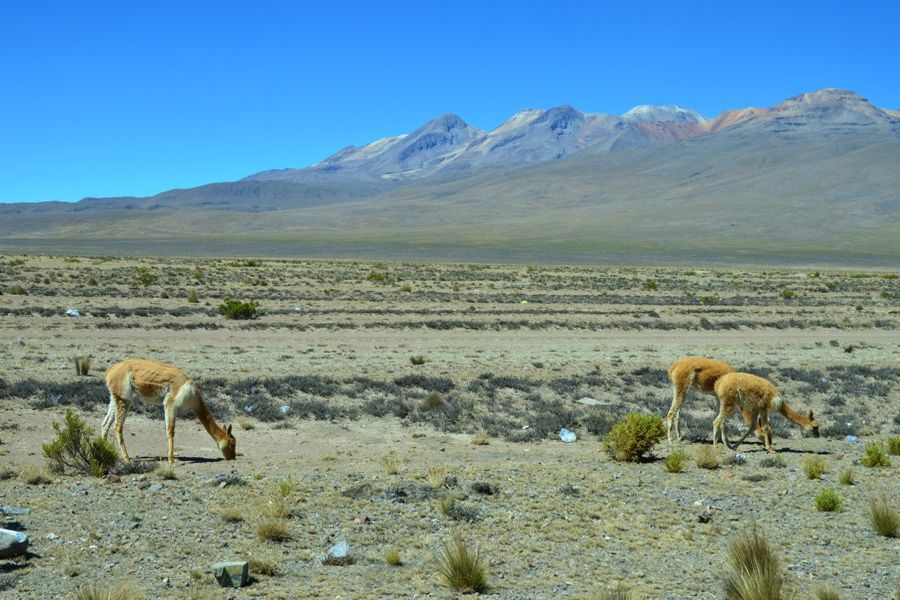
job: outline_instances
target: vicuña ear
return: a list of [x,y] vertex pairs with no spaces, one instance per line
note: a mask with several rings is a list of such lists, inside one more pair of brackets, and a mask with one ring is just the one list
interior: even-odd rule
[[809,414],[809,419],[813,420],[812,419],[814,418],[812,409],[811,411],[810,409]]
[[[232,433],[232,426],[233,425],[229,424],[226,431],[228,435],[231,435]],[[812,416],[811,412],[810,414],[810,418]]]

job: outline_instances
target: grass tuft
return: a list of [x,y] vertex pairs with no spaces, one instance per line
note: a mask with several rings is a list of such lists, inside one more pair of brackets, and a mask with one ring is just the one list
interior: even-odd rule
[[291,535],[288,523],[285,519],[270,517],[264,517],[259,521],[256,532],[259,540],[266,541],[282,542],[290,539]]
[[838,480],[843,485],[854,485],[855,481],[855,472],[851,469],[846,469],[840,473]]
[[842,510],[843,502],[839,493],[832,488],[826,487],[820,490],[815,497],[815,505],[817,509],[822,512],[841,512]]
[[174,466],[165,461],[161,461],[152,473],[160,479],[167,480],[173,480],[177,479],[177,474],[176,474]]
[[687,456],[684,450],[679,449],[670,453],[666,458],[664,462],[666,470],[671,473],[683,473]]
[[128,584],[121,584],[109,587],[99,587],[95,584],[89,584],[80,587],[75,591],[71,597],[75,600],[144,600],[146,595]]
[[900,455],[900,436],[892,436],[887,441],[887,445],[888,453],[895,456]]
[[42,468],[34,465],[24,465],[19,472],[19,477],[26,483],[30,485],[39,485],[52,483],[52,479],[48,476]]
[[816,600],[841,600],[841,596],[837,591],[832,588],[828,587],[818,587],[815,593]]
[[448,585],[458,591],[465,593],[480,593],[487,590],[487,577],[478,547],[473,552],[458,531],[453,531],[451,541],[443,541],[438,561],[441,576]]
[[392,566],[401,566],[402,562],[400,553],[398,549],[392,547],[385,550],[385,559],[386,563]]
[[827,464],[824,458],[817,456],[805,456],[803,463],[803,468],[806,475],[809,479],[820,479],[822,475],[827,472]]
[[726,576],[724,583],[725,599],[730,600],[785,600],[792,597],[792,593],[788,590],[779,560],[770,547],[767,540],[754,528],[749,531],[738,535],[728,542],[728,561],[733,571]]
[[244,521],[244,507],[240,506],[220,506],[213,511],[221,517],[224,521],[234,523]]
[[250,573],[270,576],[276,576],[279,572],[279,564],[278,560],[274,555],[268,554],[250,556],[248,560]]
[[88,376],[92,364],[92,360],[87,357],[74,357],[73,360],[75,366],[76,374],[79,376]]
[[869,502],[870,508],[870,519],[873,526],[879,535],[891,538],[896,538],[900,532],[900,514],[890,506],[888,499],[883,496],[881,497],[871,497]]

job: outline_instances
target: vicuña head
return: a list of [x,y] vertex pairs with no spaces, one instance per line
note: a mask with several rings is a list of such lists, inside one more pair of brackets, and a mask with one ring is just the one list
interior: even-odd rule
[[218,425],[203,400],[201,391],[181,370],[173,366],[143,359],[129,359],[114,365],[107,370],[105,378],[110,395],[109,409],[101,427],[101,434],[105,439],[114,421],[119,448],[125,462],[130,460],[124,441],[122,429],[128,411],[133,401],[156,402],[162,401],[167,431],[169,463],[174,463],[174,437],[176,412],[183,406],[191,407],[209,434],[216,442],[225,459],[231,460],[236,458],[236,441],[230,424],[225,430]]

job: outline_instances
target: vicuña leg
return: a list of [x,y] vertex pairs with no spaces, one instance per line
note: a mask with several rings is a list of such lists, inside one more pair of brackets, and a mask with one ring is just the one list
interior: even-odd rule
[[694,382],[695,374],[692,370],[688,376],[684,376],[680,373],[673,373],[673,398],[671,406],[667,416],[667,434],[669,442],[680,441],[681,437],[679,423],[679,413],[682,406],[690,394],[691,389]]
[[165,413],[165,421],[167,433],[168,449],[168,461],[170,464],[174,464],[174,445],[175,423],[175,411],[174,407],[170,407],[169,398],[168,396],[165,403],[166,404]]
[[129,406],[125,401],[119,398],[116,398],[115,423],[115,430],[118,444],[123,458],[125,462],[130,462],[130,458],[127,451],[124,440],[123,429],[124,422],[128,412]]
[[[746,439],[749,435],[757,426],[760,419],[760,412],[752,412],[749,425],[747,430],[741,438],[733,447],[729,446],[730,450],[736,450]],[[726,446],[728,446],[728,442],[726,441]],[[724,435],[724,428],[723,433]]]
[[110,399],[108,411],[101,425],[101,435],[104,439],[108,439],[109,430],[114,422],[117,402],[114,396],[110,394]]

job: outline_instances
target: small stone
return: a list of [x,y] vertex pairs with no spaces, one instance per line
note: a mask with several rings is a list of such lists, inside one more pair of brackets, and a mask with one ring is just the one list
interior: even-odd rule
[[121,481],[121,477],[117,475],[113,474],[109,474],[106,478],[107,482],[113,484],[122,482]]
[[330,565],[343,566],[353,564],[354,560],[350,553],[349,541],[342,540],[329,549],[325,556],[321,557],[320,560],[323,565]]
[[147,491],[151,493],[157,492],[163,488],[163,485],[160,483],[153,483],[148,487]]
[[30,509],[3,505],[0,508],[0,514],[4,515],[15,516],[22,515],[26,515],[30,514]]
[[59,536],[56,534],[51,532],[47,534],[46,534],[45,538],[49,540],[54,540],[58,539]]
[[29,542],[27,535],[21,532],[7,529],[0,529],[0,559],[9,558],[26,554]]
[[236,588],[245,586],[249,584],[249,566],[247,561],[227,561],[213,564],[212,567],[214,577],[221,587],[229,587]]

